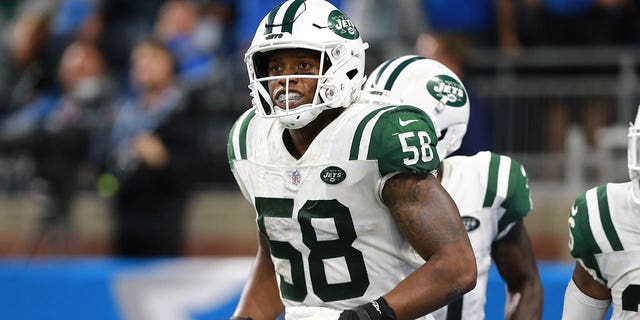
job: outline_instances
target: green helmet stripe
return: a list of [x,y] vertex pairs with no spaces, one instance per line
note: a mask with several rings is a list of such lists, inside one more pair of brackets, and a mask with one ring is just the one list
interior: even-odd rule
[[611,219],[608,203],[607,190],[607,185],[601,185],[597,187],[597,194],[598,206],[600,214],[600,218],[604,232],[611,246],[614,251],[620,251],[624,250]]
[[499,172],[500,156],[494,153],[490,153],[489,171],[486,192],[485,197],[483,203],[483,207],[492,207],[493,203],[495,200],[497,192],[498,174]]
[[268,16],[265,27],[265,35],[270,34],[272,33],[274,24],[274,20],[277,13],[284,2],[279,4],[271,10]]
[[404,68],[405,68],[410,64],[415,61],[425,59],[424,57],[416,56],[405,61],[400,64],[394,69],[386,83],[384,89],[387,90],[391,90],[395,81]]
[[385,61],[377,75],[375,80],[375,84],[377,85],[379,81],[381,76],[389,65],[394,61],[398,59],[390,59],[390,60]]
[[366,126],[374,117],[382,112],[389,110],[390,108],[394,108],[396,106],[389,106],[384,108],[378,109],[373,111],[363,118],[356,129],[352,142],[349,160],[357,160],[359,155],[360,146],[363,134]]
[[283,19],[282,26],[282,31],[280,32],[286,32],[290,33],[292,32],[293,24],[294,20],[295,22],[296,13],[301,5],[303,4],[305,0],[295,0],[289,7],[286,11]]

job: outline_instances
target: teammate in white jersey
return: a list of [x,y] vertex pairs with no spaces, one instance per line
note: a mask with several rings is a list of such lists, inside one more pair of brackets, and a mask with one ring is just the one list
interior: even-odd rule
[[570,281],[566,289],[562,319],[577,319],[582,320],[605,319],[610,305],[613,311],[611,319],[640,319],[640,289],[640,216],[640,106],[634,122],[629,128],[628,141],[628,168],[631,181],[624,183],[607,183],[588,190],[577,198],[570,211],[568,223],[570,232],[569,245],[571,254],[577,261]]
[[531,209],[530,192],[526,173],[522,165],[509,157],[488,152],[481,152],[473,156],[448,156],[460,147],[468,122],[470,106],[466,90],[458,77],[448,68],[435,60],[413,55],[408,55],[385,61],[373,71],[366,83],[361,100],[383,105],[390,104],[407,104],[419,107],[429,114],[441,133],[437,147],[442,162],[438,171],[443,186],[456,202],[472,244],[477,263],[478,279],[476,288],[459,299],[432,314],[437,319],[483,319],[489,270],[493,258],[507,286],[507,295],[505,319],[540,319],[542,309],[543,291],[530,241],[522,220]]
[[[436,147],[437,135],[430,118],[420,109],[409,106],[374,107],[355,103],[364,82],[364,51],[367,47],[350,19],[325,0],[289,0],[275,7],[263,20],[245,57],[249,74],[254,107],[239,118],[230,132],[228,151],[230,165],[243,195],[256,207],[259,247],[254,268],[234,314],[235,319],[274,319],[286,309],[287,318],[368,319],[413,319],[421,317],[449,303],[475,286],[476,270],[472,249],[455,204],[434,175],[439,163]],[[428,262],[419,265],[413,263],[415,251]]]

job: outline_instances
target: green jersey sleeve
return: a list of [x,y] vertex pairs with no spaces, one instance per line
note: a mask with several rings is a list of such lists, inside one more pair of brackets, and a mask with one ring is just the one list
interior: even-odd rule
[[[569,229],[569,247],[571,256],[575,259],[580,261],[587,271],[596,279],[604,283],[604,278],[601,273],[595,256],[603,252],[594,235],[589,216],[592,215],[600,220],[598,209],[599,208],[593,208],[595,211],[590,212],[587,202],[587,191],[578,196],[571,208],[568,219]],[[602,186],[598,186],[596,190],[607,190]]]
[[489,158],[488,179],[486,183],[486,190],[483,207],[503,207],[505,211],[500,218],[498,222],[498,231],[500,233],[513,223],[520,220],[530,212],[532,208],[531,195],[526,172],[523,165],[517,161],[507,156],[504,156],[493,153],[489,153]]
[[437,169],[440,162],[436,149],[437,137],[433,123],[429,116],[420,109],[410,106],[399,106],[382,115],[375,124],[370,140],[367,159],[378,161],[378,167],[382,176],[396,172],[402,173],[407,172],[428,172]]
[[508,182],[507,195],[501,206],[507,210],[501,220],[501,224],[503,225],[520,220],[526,216],[531,211],[532,207],[531,195],[526,172],[522,164],[515,160],[511,159]]
[[249,124],[253,118],[256,114],[254,110],[250,108],[250,110],[244,113],[234,124],[229,133],[227,147],[227,155],[229,164],[232,169],[235,160],[242,159],[246,159],[247,149],[247,132]]

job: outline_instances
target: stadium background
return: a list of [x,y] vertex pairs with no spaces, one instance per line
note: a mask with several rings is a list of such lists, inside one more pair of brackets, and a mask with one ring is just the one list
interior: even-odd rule
[[[505,19],[501,1],[424,1],[345,0],[333,2],[353,18],[371,47],[366,63],[369,71],[386,58],[401,54],[426,53],[437,42],[459,68],[472,99],[471,126],[462,152],[485,149],[509,155],[523,163],[529,173],[534,209],[525,220],[539,264],[545,290],[544,319],[559,319],[564,289],[572,268],[567,246],[567,214],[577,194],[602,182],[623,182],[627,179],[626,158],[626,129],[640,100],[638,78],[640,55],[640,12],[637,1],[566,1],[558,0],[516,1]],[[33,154],[0,152],[0,319],[218,319],[230,315],[255,251],[255,226],[253,210],[240,195],[226,165],[226,135],[236,116],[250,105],[242,54],[261,16],[278,1],[195,0],[211,24],[207,34],[218,40],[207,48],[206,78],[197,78],[196,91],[203,123],[198,127],[204,166],[198,167],[200,178],[187,206],[184,257],[169,259],[122,259],[112,255],[112,199],[100,196],[95,189],[95,171],[82,167],[71,209],[63,224],[46,219],[46,200],[35,172]],[[136,40],[153,33],[163,1],[83,0],[0,1],[2,38],[0,57],[3,67],[12,64],[7,54],[16,22],[29,11],[52,20],[43,46],[44,60],[54,64],[62,37],[74,37],[81,23],[98,12],[104,20],[103,47],[115,79],[127,83],[128,50]],[[491,302],[493,297],[504,297],[504,288],[494,269],[490,280],[487,319],[497,319],[503,305]],[[496,36],[512,30],[520,38],[515,42]],[[2,90],[12,91],[17,84],[4,81]],[[506,27],[508,21],[518,21],[518,27]],[[425,5],[425,10],[414,10],[419,5]],[[10,113],[3,107],[2,118]]]

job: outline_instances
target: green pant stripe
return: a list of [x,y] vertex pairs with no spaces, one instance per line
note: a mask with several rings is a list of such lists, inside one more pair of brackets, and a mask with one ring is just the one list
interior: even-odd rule
[[426,58],[417,56],[409,59],[403,62],[397,66],[391,74],[385,85],[384,89],[387,90],[391,90],[395,81],[404,68],[405,68],[410,64],[415,61],[420,60]]

